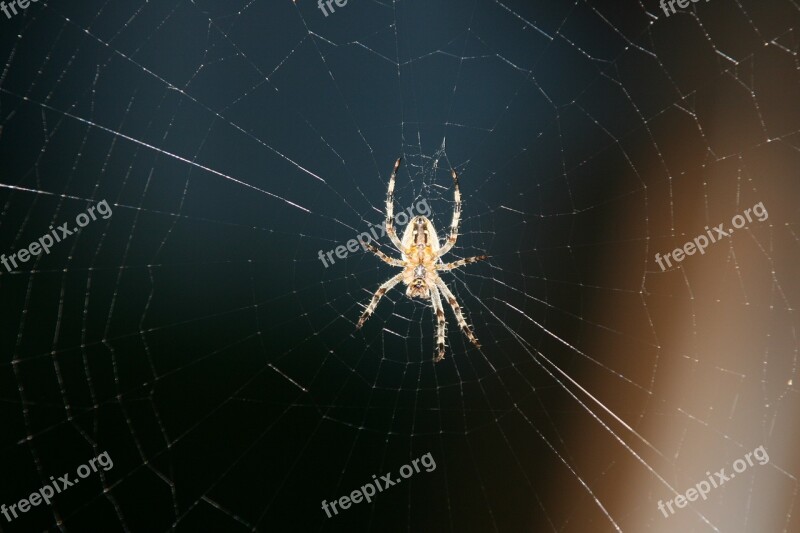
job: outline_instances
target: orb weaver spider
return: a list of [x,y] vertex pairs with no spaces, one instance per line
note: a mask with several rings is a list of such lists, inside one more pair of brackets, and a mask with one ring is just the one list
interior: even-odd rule
[[463,333],[477,348],[481,346],[465,320],[461,308],[453,294],[437,273],[441,271],[448,271],[489,258],[484,255],[470,257],[445,264],[440,258],[452,249],[457,240],[461,208],[461,198],[457,173],[451,169],[454,186],[454,210],[450,227],[450,233],[444,245],[441,245],[432,222],[426,216],[417,216],[410,221],[403,234],[402,239],[398,238],[393,224],[394,214],[394,191],[396,176],[403,158],[398,158],[394,166],[389,182],[386,200],[386,233],[401,255],[401,259],[391,258],[370,244],[362,241],[363,245],[386,263],[404,269],[379,286],[359,320],[356,329],[360,329],[373,313],[382,297],[391,289],[402,281],[407,286],[406,295],[410,298],[430,299],[434,311],[437,324],[435,362],[442,361],[445,353],[445,330],[446,322],[441,298],[442,294],[452,309],[457,322]]

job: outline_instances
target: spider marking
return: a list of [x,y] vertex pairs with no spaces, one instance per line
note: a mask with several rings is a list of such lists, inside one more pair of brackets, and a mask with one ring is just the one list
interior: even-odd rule
[[386,200],[386,231],[392,243],[401,254],[401,259],[391,258],[370,244],[363,244],[386,263],[404,269],[379,286],[359,320],[356,329],[360,329],[366,321],[373,313],[384,294],[401,282],[407,284],[406,295],[410,298],[419,298],[431,301],[437,323],[435,362],[442,361],[445,353],[445,317],[442,302],[442,294],[450,306],[463,333],[476,347],[481,346],[466,321],[457,300],[437,272],[450,270],[485,259],[485,255],[471,257],[448,263],[442,262],[441,257],[450,251],[456,243],[461,210],[461,199],[457,173],[451,169],[454,185],[454,196],[455,204],[448,238],[442,246],[431,221],[426,216],[417,216],[410,221],[403,234],[402,239],[398,238],[393,224],[394,214],[394,190],[396,177],[402,158],[398,158],[395,164],[389,182]]

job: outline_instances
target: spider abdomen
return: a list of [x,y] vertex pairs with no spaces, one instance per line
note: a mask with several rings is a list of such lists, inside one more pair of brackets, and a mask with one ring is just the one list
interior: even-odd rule
[[429,300],[431,288],[435,287],[437,275],[435,265],[436,258],[432,251],[430,246],[426,246],[419,251],[413,250],[403,258],[407,266],[406,266],[403,272],[403,282],[408,286],[407,293],[409,297],[417,297]]

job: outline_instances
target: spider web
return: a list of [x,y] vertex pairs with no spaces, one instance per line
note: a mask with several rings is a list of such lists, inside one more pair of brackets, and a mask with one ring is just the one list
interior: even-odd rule
[[[11,530],[273,530],[798,531],[798,306],[800,125],[797,3],[790,1],[702,1],[667,18],[655,2],[350,1],[325,17],[311,1],[105,1],[38,3],[7,21],[0,15],[0,175],[2,250],[10,254],[105,198],[114,212],[1,279],[2,502],[10,504],[106,450],[116,465],[1,528]],[[484,347],[476,349],[463,337],[447,307],[447,359],[433,365],[435,327],[429,303],[406,298],[401,287],[389,292],[360,332],[354,326],[372,293],[397,270],[358,250],[326,266],[319,257],[383,222],[387,179],[396,157],[404,157],[395,192],[396,213],[425,200],[441,238],[454,210],[450,168],[459,171],[463,208],[458,242],[445,260],[487,254],[491,259],[442,274]],[[762,444],[771,458],[666,519],[656,507]],[[336,499],[430,451],[438,466],[328,519],[319,503]],[[663,272],[653,260],[760,202],[770,215]],[[380,238],[381,250],[396,257],[387,237]]]

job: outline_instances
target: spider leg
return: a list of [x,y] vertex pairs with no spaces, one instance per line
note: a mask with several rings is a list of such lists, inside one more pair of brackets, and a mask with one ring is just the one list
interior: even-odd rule
[[476,347],[480,348],[480,343],[468,326],[460,307],[455,297],[441,278],[437,278],[436,284],[439,288],[453,310],[457,321],[463,333]]
[[453,215],[450,227],[450,233],[445,244],[438,251],[437,256],[440,257],[450,251],[456,242],[458,234],[458,229],[462,205],[461,200],[461,196],[458,181],[458,176],[455,170],[451,170],[454,183],[454,199],[455,203]]
[[398,158],[394,166],[389,182],[386,200],[386,219],[385,224],[386,232],[394,246],[400,251],[402,252],[402,244],[396,233],[393,223],[394,215],[394,191],[396,175],[402,160],[402,158]]
[[436,338],[437,350],[434,356],[434,363],[441,361],[444,357],[445,351],[445,327],[446,323],[442,304],[438,288],[434,285],[431,289],[431,298],[432,304],[436,318],[437,328]]
[[403,273],[401,272],[388,280],[381,285],[374,294],[370,303],[362,314],[356,327],[356,329],[360,329],[366,320],[371,316],[378,304],[378,303],[385,293],[399,283],[403,277]]
[[481,255],[458,260],[454,262],[437,265],[437,270],[442,271],[447,271],[455,269],[468,264],[487,259],[489,256]]
[[374,246],[366,242],[361,242],[364,246],[375,254],[383,261],[393,266],[400,267],[404,267],[405,263],[401,260],[389,257],[384,253],[378,249]]

